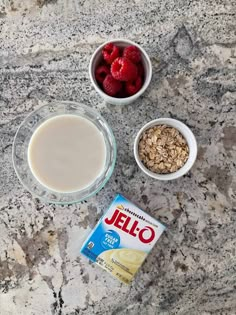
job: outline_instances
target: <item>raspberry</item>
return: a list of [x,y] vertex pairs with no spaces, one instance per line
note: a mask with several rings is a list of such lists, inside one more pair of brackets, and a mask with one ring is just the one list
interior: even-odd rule
[[130,96],[135,94],[141,89],[142,85],[142,80],[140,76],[138,76],[136,80],[126,82],[126,87],[125,85],[126,93]]
[[102,84],[107,74],[110,74],[110,70],[108,66],[106,65],[101,65],[96,69],[95,73],[95,77],[98,82]]
[[120,91],[122,87],[122,83],[113,78],[114,77],[110,74],[108,74],[104,80],[103,83],[103,88],[105,93],[111,96],[114,96],[116,94]]
[[142,77],[144,76],[144,68],[142,64],[140,63],[138,64],[137,65],[138,71],[138,75]]
[[127,92],[126,94],[125,86],[123,87],[122,88],[118,93],[116,96],[118,98],[123,98],[128,97]]
[[129,81],[134,80],[137,78],[138,70],[136,65],[132,63],[129,59],[121,57],[119,57],[115,59],[111,66],[111,73],[113,77],[117,80],[122,81]]
[[140,62],[141,60],[141,55],[140,51],[137,47],[132,45],[133,46],[129,46],[124,49],[123,53],[123,57],[127,58],[132,61],[132,62],[136,64]]
[[112,63],[117,57],[119,57],[119,48],[113,44],[111,43],[109,43],[105,45],[102,51],[103,56],[104,60],[109,64],[113,64]]

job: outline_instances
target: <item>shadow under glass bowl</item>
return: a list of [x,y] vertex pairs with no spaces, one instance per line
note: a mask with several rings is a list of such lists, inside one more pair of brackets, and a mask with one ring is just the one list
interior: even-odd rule
[[[95,194],[102,189],[111,176],[114,169],[116,158],[116,142],[112,131],[103,117],[95,110],[80,103],[64,101],[55,101],[39,108],[26,117],[26,118],[19,127],[15,136],[13,144],[12,158],[15,171],[22,185],[36,197],[47,203],[62,204],[69,204],[83,201]],[[106,149],[106,157],[104,169],[91,185],[81,190],[73,192],[58,192],[51,190],[44,186],[36,179],[31,171],[28,160],[28,148],[31,137],[37,128],[44,122],[50,118],[61,115],[67,115],[65,114],[76,115],[85,118],[92,122],[99,130],[102,134],[104,138]]]

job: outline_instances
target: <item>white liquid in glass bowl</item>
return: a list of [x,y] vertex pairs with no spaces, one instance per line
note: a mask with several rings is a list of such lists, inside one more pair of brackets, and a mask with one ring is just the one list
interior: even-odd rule
[[99,112],[86,105],[80,103],[54,100],[49,103],[38,108],[33,112],[28,115],[19,127],[14,138],[12,154],[13,164],[16,173],[22,185],[36,197],[47,203],[62,204],[69,204],[85,200],[92,196],[101,190],[109,179],[114,169],[116,158],[116,142],[112,131],[105,119],[101,116]]
[[54,191],[61,192],[71,192],[83,189],[91,185],[102,172],[104,168],[106,155],[106,150],[104,138],[102,134],[92,122],[85,118],[74,115],[60,115],[49,119],[39,126],[33,134],[30,140],[28,151],[28,159],[31,171],[38,181],[46,187]]

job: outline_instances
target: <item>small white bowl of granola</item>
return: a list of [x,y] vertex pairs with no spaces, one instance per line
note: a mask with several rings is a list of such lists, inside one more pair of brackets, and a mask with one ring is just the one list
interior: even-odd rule
[[197,143],[194,135],[190,129],[183,123],[177,120],[169,118],[160,118],[151,121],[142,127],[135,138],[134,147],[134,155],[137,163],[141,170],[149,176],[159,180],[171,180],[176,179],[184,175],[192,168],[197,156]]

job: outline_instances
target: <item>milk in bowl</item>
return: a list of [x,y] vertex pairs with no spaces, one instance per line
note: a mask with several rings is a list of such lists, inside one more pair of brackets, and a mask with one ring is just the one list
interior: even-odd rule
[[103,172],[106,160],[106,147],[104,137],[95,124],[88,119],[81,116],[69,114],[61,114],[48,119],[44,122],[36,129],[31,137],[28,148],[28,162],[32,173],[37,180],[45,187],[56,192],[65,193],[69,193],[84,189],[92,184]]

